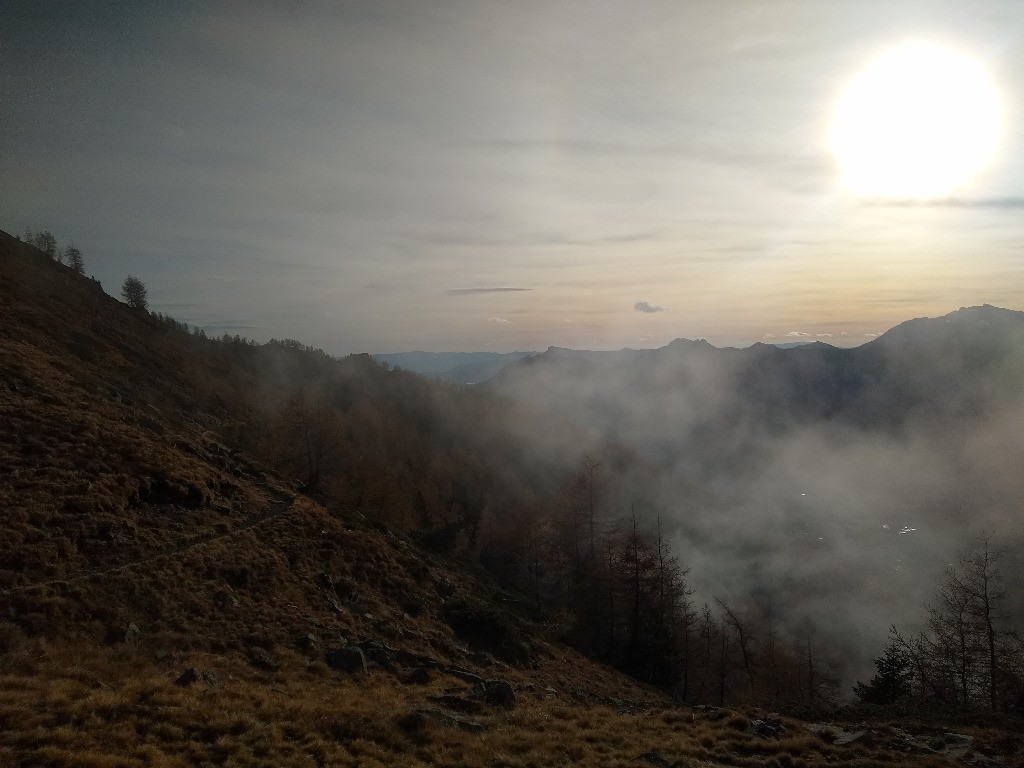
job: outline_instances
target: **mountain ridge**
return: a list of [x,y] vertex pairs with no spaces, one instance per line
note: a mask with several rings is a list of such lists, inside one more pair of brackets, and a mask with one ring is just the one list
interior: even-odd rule
[[[609,760],[660,765],[751,765],[767,757],[783,764],[824,762],[854,768],[866,757],[798,720],[756,710],[692,708],[574,652],[559,641],[556,621],[533,615],[531,599],[452,551],[490,526],[515,526],[518,509],[557,489],[559,473],[574,469],[563,443],[516,436],[541,431],[535,414],[512,403],[385,369],[363,354],[339,361],[293,342],[264,345],[206,339],[169,318],[132,310],[38,251],[0,232],[0,463],[7,471],[0,479],[0,762],[26,766],[159,767],[214,764],[259,765],[607,765]],[[313,471],[293,454],[288,420],[307,414],[304,426],[337,426],[353,447]],[[903,737],[880,729],[866,755],[876,764],[907,765]],[[586,431],[545,413],[543,426],[582,450],[595,444]],[[305,383],[322,376],[331,384],[320,393],[346,407],[338,425]],[[974,744],[996,753],[999,733],[973,728]],[[410,537],[399,523],[414,513],[429,535]],[[476,408],[501,409],[490,431]],[[553,478],[527,482],[533,463]],[[473,459],[484,453],[500,458],[497,469]],[[449,418],[465,408],[472,430]],[[412,492],[403,485],[410,477],[430,479]],[[625,450],[611,458],[632,466]],[[834,716],[817,704],[815,717]]]

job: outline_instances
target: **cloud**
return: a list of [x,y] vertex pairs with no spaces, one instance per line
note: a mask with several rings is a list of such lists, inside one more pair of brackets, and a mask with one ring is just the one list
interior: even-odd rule
[[511,322],[507,319],[493,316],[488,318],[488,322],[498,325],[507,325]]
[[452,289],[446,290],[444,294],[451,295],[463,295],[484,294],[495,293],[518,292],[523,292],[532,290],[528,288],[514,287],[472,287],[474,288]]
[[797,331],[794,330],[786,334],[787,337],[807,337],[811,335],[811,334],[807,332]]
[[771,338],[775,338],[775,334],[770,332],[769,333],[765,333],[762,338],[771,339]]
[[865,333],[864,336],[868,338],[876,338],[881,335],[877,333]]
[[653,305],[645,301],[639,301],[634,304],[635,311],[643,313],[657,313],[667,311],[669,311],[668,308],[658,305]]
[[958,208],[1007,209],[1017,209],[1024,208],[1024,197],[999,197],[995,198],[963,199],[955,198],[915,200],[911,199],[883,200],[868,200],[863,204],[873,207],[925,207]]
[[816,337],[831,337],[834,335],[831,333],[826,333],[828,332],[824,333],[815,333]]

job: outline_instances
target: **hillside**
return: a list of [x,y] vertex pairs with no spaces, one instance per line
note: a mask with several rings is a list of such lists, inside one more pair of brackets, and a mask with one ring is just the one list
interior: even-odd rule
[[[687,707],[562,645],[556,625],[532,601],[479,568],[495,529],[529,517],[520,507],[543,507],[578,462],[562,441],[539,436],[533,412],[485,395],[468,395],[376,366],[364,355],[337,361],[293,343],[257,347],[235,340],[214,341],[111,299],[97,285],[0,232],[0,588],[0,764],[17,766],[654,765],[947,765],[985,753],[1016,761],[1020,745],[997,728],[957,725],[955,737],[938,723],[877,721],[858,727],[828,726],[758,711]],[[312,472],[283,440],[292,435],[286,416],[313,397],[298,384],[326,380],[334,407],[318,414],[343,421]],[[543,417],[580,450],[596,445],[585,430]],[[619,460],[639,471],[627,452]]]

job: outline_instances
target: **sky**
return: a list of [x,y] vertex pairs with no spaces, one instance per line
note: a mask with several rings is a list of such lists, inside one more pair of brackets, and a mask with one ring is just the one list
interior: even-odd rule
[[[0,230],[48,230],[82,250],[87,268],[113,296],[128,273],[144,280],[152,309],[208,330],[256,339],[293,338],[333,353],[659,347],[678,337],[706,339],[719,346],[812,339],[850,347],[905,320],[984,303],[1024,310],[1024,5],[1017,0],[774,0],[597,2],[452,0],[301,2],[10,2],[0,6]],[[865,199],[844,189],[828,137],[843,88],[871,59],[908,41],[940,42],[982,64],[994,82],[1002,107],[1001,137],[990,166],[950,194],[930,200]]]

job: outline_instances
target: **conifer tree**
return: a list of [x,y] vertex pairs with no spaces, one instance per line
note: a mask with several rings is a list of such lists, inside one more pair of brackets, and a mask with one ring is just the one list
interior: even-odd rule
[[130,275],[123,281],[121,293],[125,301],[131,308],[148,311],[148,293],[146,288],[141,280]]
[[68,245],[65,249],[62,256],[63,263],[79,274],[84,274],[85,271],[84,262],[80,249],[72,245]]

